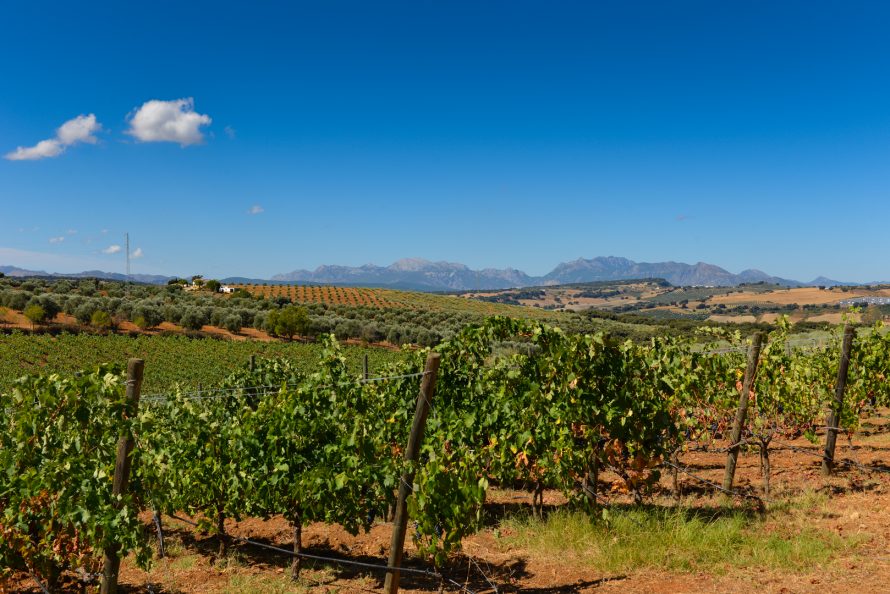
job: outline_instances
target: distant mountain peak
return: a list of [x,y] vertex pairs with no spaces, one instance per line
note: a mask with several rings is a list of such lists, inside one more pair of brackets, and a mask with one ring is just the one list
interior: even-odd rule
[[403,258],[393,263],[389,266],[387,268],[394,270],[415,271],[431,266],[432,262],[428,260],[420,258]]
[[675,285],[730,286],[752,282],[768,282],[796,287],[803,283],[771,276],[759,270],[750,269],[736,275],[716,265],[699,261],[695,265],[671,261],[655,263],[637,262],[620,256],[601,256],[589,259],[581,258],[559,264],[549,273],[540,277],[533,277],[513,268],[472,270],[463,264],[442,261],[434,262],[420,258],[404,258],[384,267],[369,265],[356,268],[344,267],[319,267],[315,272],[295,271],[273,277],[275,281],[371,285],[426,290],[472,290],[516,288],[520,287],[648,278],[662,278]]
[[[661,262],[637,262],[620,256],[601,256],[588,259],[580,258],[559,264],[546,275],[535,277],[515,268],[471,270],[465,264],[443,261],[435,262],[421,258],[404,258],[385,266],[367,264],[357,267],[334,265],[322,265],[311,271],[302,269],[273,276],[270,280],[230,277],[223,282],[257,282],[325,284],[386,287],[409,290],[432,291],[466,291],[487,290],[606,281],[657,278],[663,279],[676,286],[736,286],[740,284],[762,282],[790,286],[810,285],[814,286],[855,285],[820,277],[808,283],[775,277],[756,269],[746,269],[736,275],[716,265],[702,261],[692,264],[671,261]],[[116,280],[128,280],[124,274],[90,271],[74,274],[52,274],[41,271],[31,271],[11,266],[0,266],[0,271],[10,276],[48,276],[78,278],[95,277]],[[170,277],[155,275],[131,275],[130,280],[149,283],[165,283]]]
[[159,275],[137,274],[132,274],[128,277],[126,274],[108,272],[97,270],[91,270],[75,273],[49,273],[45,271],[39,271],[23,269],[13,266],[0,266],[0,271],[10,277],[36,277],[69,278],[77,279],[82,278],[96,278],[108,280],[123,281],[131,281],[149,284],[163,284],[173,277]]
[[442,261],[434,262],[420,258],[405,258],[397,261],[386,268],[394,271],[417,272],[421,272],[433,270],[451,271],[466,270],[470,269],[464,264]]

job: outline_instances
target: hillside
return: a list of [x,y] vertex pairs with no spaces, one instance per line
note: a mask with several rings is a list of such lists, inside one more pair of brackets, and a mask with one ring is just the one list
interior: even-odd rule
[[[491,290],[650,278],[661,278],[676,286],[735,286],[760,282],[785,286],[835,286],[852,284],[819,277],[809,282],[777,277],[756,269],[748,269],[736,274],[714,264],[700,262],[693,264],[672,261],[660,262],[636,262],[627,258],[610,256],[559,263],[544,276],[533,276],[514,268],[474,270],[464,264],[442,261],[434,262],[418,258],[401,259],[387,266],[368,264],[361,266],[322,265],[312,271],[301,269],[275,275],[270,279],[230,276],[220,279],[228,284],[275,284],[332,285],[362,287],[376,287],[423,292]],[[43,277],[94,278],[124,281],[129,279],[126,275],[96,270],[65,274],[23,269],[13,266],[0,266],[0,272],[13,277]],[[132,274],[129,281],[153,284],[164,284],[173,277],[161,275]]]
[[[631,315],[657,320],[681,319],[725,323],[772,323],[780,315],[787,315],[793,322],[813,322],[840,323],[846,314],[855,320],[871,322],[890,318],[890,289],[889,285],[789,287],[780,284],[760,282],[729,287],[672,286],[663,280],[645,279],[545,286],[497,291],[474,291],[461,293],[462,298],[509,305],[530,307],[548,310],[581,312],[598,311],[620,316]],[[858,307],[861,311],[849,315],[850,307]]]

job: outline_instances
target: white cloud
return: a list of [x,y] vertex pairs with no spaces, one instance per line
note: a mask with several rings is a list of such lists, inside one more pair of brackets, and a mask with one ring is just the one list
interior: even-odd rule
[[37,160],[45,158],[55,157],[63,153],[67,147],[79,143],[95,144],[98,140],[94,134],[102,129],[94,114],[78,116],[62,124],[57,130],[55,138],[43,140],[31,147],[18,147],[13,151],[5,155],[6,160]]
[[49,243],[53,244],[57,244],[62,242],[66,239],[65,238],[64,236],[56,236],[58,237],[53,237],[49,238]]
[[154,100],[148,101],[138,108],[129,120],[130,128],[127,133],[144,142],[173,142],[178,143],[183,147],[194,144],[202,143],[204,138],[200,128],[211,123],[212,119],[208,116],[195,112],[193,97],[170,101]]
[[66,231],[68,235],[73,235],[77,234],[77,230],[73,229],[70,229]]
[[142,258],[144,255],[142,248],[136,248],[131,254],[131,258],[134,259]]
[[248,209],[247,213],[251,215],[256,215],[264,212],[264,208],[258,204],[254,204],[250,209]]
[[101,125],[98,123],[94,114],[90,114],[86,116],[81,115],[64,123],[57,131],[57,137],[60,142],[65,145],[72,145],[79,142],[94,144],[98,141],[94,134],[101,129]]
[[116,254],[121,252],[123,248],[119,245],[115,244],[116,245],[111,245],[108,247],[102,250],[102,253],[107,254]]
[[57,156],[64,151],[64,147],[56,139],[40,141],[38,144],[32,147],[17,147],[17,149],[5,155],[5,159],[14,161],[23,160],[37,160]]
[[225,134],[231,139],[234,139],[236,136],[236,130],[231,126],[226,125],[224,129]]

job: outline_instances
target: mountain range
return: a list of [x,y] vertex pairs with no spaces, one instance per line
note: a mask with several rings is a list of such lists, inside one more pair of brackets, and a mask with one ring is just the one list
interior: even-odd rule
[[544,276],[534,277],[514,268],[473,270],[462,264],[446,262],[432,262],[420,259],[403,259],[385,267],[370,264],[358,267],[332,266],[320,266],[313,271],[297,270],[272,277],[273,282],[293,282],[366,286],[375,286],[428,291],[455,291],[510,288],[567,284],[601,281],[652,278],[661,278],[676,286],[735,286],[745,283],[765,282],[788,286],[856,284],[834,281],[821,277],[809,283],[772,276],[762,271],[751,269],[734,274],[718,266],[706,263],[688,264],[675,262],[645,263],[618,257],[598,257],[561,263]]
[[75,273],[50,273],[43,271],[28,270],[13,266],[6,266],[0,265],[0,272],[11,277],[48,277],[71,278],[97,278],[109,280],[124,281],[129,280],[141,283],[150,284],[164,284],[173,277],[161,275],[131,274],[130,276],[120,273],[107,272],[98,270],[92,270]]
[[[546,286],[601,281],[653,278],[663,279],[676,286],[736,286],[741,284],[762,282],[788,286],[827,285],[855,285],[820,277],[808,283],[773,276],[758,270],[750,269],[734,274],[718,266],[702,262],[691,264],[670,261],[654,263],[636,262],[626,258],[610,256],[561,263],[546,275],[532,276],[514,268],[473,270],[463,264],[446,262],[433,262],[421,259],[402,259],[388,266],[367,265],[356,267],[325,265],[313,270],[296,270],[267,279],[228,277],[220,280],[229,283],[246,282],[297,283],[387,287],[397,289],[427,291],[458,291]],[[127,280],[126,275],[95,270],[72,274],[61,274],[27,270],[11,266],[0,266],[0,271],[9,276],[33,276]],[[163,284],[173,276],[133,274],[129,277],[132,281],[154,284]]]

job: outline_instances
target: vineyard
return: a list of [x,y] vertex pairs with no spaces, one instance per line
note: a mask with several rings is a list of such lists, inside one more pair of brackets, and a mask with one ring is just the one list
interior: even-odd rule
[[379,307],[399,307],[401,303],[387,299],[386,290],[355,287],[343,287],[327,285],[323,286],[315,285],[263,285],[249,284],[247,285],[234,285],[234,289],[243,289],[254,295],[269,299],[284,297],[296,303],[321,303],[343,305]]
[[[781,504],[771,483],[771,456],[780,451],[823,463],[826,474],[849,468],[867,474],[886,470],[835,455],[832,437],[850,438],[889,401],[890,338],[878,326],[855,333],[837,328],[827,345],[816,348],[796,346],[783,319],[768,336],[749,339],[722,329],[707,329],[706,341],[666,337],[641,344],[617,341],[603,334],[571,335],[539,323],[495,318],[469,327],[436,347],[437,358],[418,350],[375,365],[373,376],[359,374],[334,339],[326,339],[312,368],[285,358],[262,358],[201,389],[138,390],[143,379],[106,364],[86,374],[29,376],[1,395],[0,423],[9,430],[0,435],[0,562],[12,580],[30,577],[48,591],[97,581],[111,556],[128,554],[142,568],[152,564],[152,542],[163,533],[164,518],[193,523],[196,531],[216,534],[218,559],[225,559],[233,545],[271,547],[228,532],[232,518],[286,521],[293,537],[289,548],[274,547],[274,554],[292,558],[291,574],[298,577],[306,560],[359,565],[376,577],[393,576],[393,557],[360,562],[322,557],[305,551],[302,532],[311,524],[337,525],[355,536],[394,516],[397,528],[408,514],[414,557],[401,573],[432,580],[444,589],[474,591],[451,565],[463,542],[487,523],[486,503],[498,487],[526,490],[534,518],[546,515],[545,491],[558,491],[569,505],[608,525],[613,498],[625,495],[641,507],[661,490],[664,475],[679,502],[683,485],[723,495],[727,506],[762,514]],[[726,457],[723,483],[702,478],[686,461],[704,451]],[[757,487],[733,482],[738,457],[749,450],[759,455],[762,483]],[[129,488],[121,489],[115,476],[120,440],[131,443]],[[487,591],[498,589],[479,566],[470,568]],[[145,382],[154,374],[152,359],[146,355]],[[139,516],[155,514],[151,532]],[[811,447],[790,444],[803,437]]]
[[[316,363],[323,349],[317,344],[292,342],[233,341],[206,339],[191,339],[184,336],[149,336],[99,335],[62,333],[57,336],[27,334],[20,331],[0,337],[0,391],[10,391],[15,380],[25,374],[47,371],[68,375],[112,361],[120,362],[135,357],[150,361],[150,371],[146,377],[144,387],[146,391],[155,392],[178,385],[185,389],[217,385],[253,355],[259,357],[286,358],[300,370],[309,371]],[[403,355],[397,351],[348,345],[341,348],[349,369],[357,373],[362,369],[363,359],[366,355],[373,369],[401,359]]]
[[495,315],[555,320],[560,316],[556,313],[533,308],[474,300],[456,296],[378,288],[346,287],[327,285],[287,285],[277,284],[265,285],[250,284],[232,286],[236,289],[243,289],[252,295],[269,299],[283,297],[296,303],[321,303],[331,305],[341,305],[425,311],[438,311],[475,314],[489,316]]

